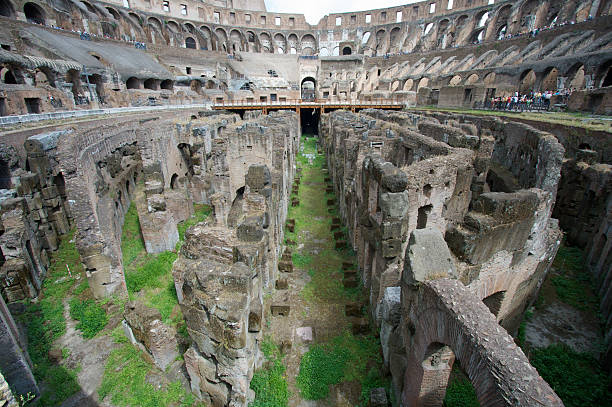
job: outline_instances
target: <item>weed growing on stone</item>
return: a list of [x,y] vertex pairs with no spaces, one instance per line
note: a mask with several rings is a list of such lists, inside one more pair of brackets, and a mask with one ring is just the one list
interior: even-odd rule
[[176,249],[180,249],[180,244],[184,241],[185,233],[188,228],[197,224],[204,221],[209,216],[212,211],[211,207],[207,205],[199,204],[194,204],[194,215],[188,219],[178,224],[177,227],[179,235],[179,244]]
[[[355,336],[346,330],[344,333],[334,338],[330,342],[313,345],[302,358],[296,382],[303,398],[310,400],[317,400],[326,398],[329,394],[330,386],[346,381],[357,381],[361,384],[362,392],[361,405],[367,405],[370,389],[387,384],[380,374],[380,368],[382,361],[379,350],[381,345],[374,335],[360,336]],[[367,366],[373,366],[370,370]]]
[[72,298],[69,303],[70,307],[70,314],[73,319],[79,321],[75,328],[80,330],[84,338],[90,339],[97,335],[106,325],[108,321],[108,317],[105,311],[98,303],[91,299],[83,300],[76,298]]
[[[147,381],[147,375],[155,368],[143,356],[142,351],[128,343],[126,339],[121,339],[122,346],[112,351],[106,363],[102,382],[97,392],[101,400],[109,397],[112,404],[121,407],[137,406],[148,407],[168,406],[172,405],[181,406],[192,406],[196,405],[194,396],[185,390],[179,380],[157,388]],[[113,333],[113,337],[121,335]]]
[[266,361],[263,367],[255,372],[250,384],[250,388],[255,391],[256,397],[254,401],[248,406],[253,407],[287,407],[289,398],[289,392],[285,374],[285,368],[282,362],[282,355],[278,346],[269,338],[265,338],[261,345],[261,349],[264,354]]

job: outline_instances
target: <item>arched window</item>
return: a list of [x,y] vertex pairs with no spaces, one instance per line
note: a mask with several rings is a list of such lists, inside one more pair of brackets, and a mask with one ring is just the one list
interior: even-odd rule
[[352,51],[350,47],[346,46],[347,47],[344,47],[342,51],[342,55],[351,55]]
[[41,7],[34,3],[29,2],[24,5],[24,13],[28,22],[38,24],[45,25],[45,13]]
[[126,82],[126,88],[129,89],[139,89],[140,87],[140,82],[138,78],[134,77],[130,77]]
[[185,40],[185,44],[186,48],[192,49],[196,49],[196,43],[195,39],[191,37],[187,37]]

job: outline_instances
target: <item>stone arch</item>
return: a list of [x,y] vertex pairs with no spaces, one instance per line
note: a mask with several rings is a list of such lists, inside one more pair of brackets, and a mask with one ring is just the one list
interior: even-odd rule
[[537,9],[539,5],[539,0],[526,0],[520,8],[520,14],[519,23],[522,31],[530,31],[536,28],[536,15]]
[[229,35],[231,45],[233,51],[243,51],[248,50],[247,46],[246,45],[246,41],[243,33],[236,29],[232,29],[230,32],[230,37]]
[[495,84],[496,75],[495,72],[490,72],[486,74],[483,79],[484,84],[487,85],[491,86]]
[[8,68],[5,67],[0,70],[0,76],[3,83],[8,84],[17,84],[20,82],[18,78],[19,76],[14,73],[13,71]]
[[188,32],[191,34],[195,34],[196,33],[196,29],[194,25],[188,22],[187,22],[183,24],[183,26],[186,30]]
[[449,84],[451,86],[456,86],[460,84],[462,80],[462,77],[459,75],[455,75],[450,79]]
[[36,24],[45,25],[45,21],[46,19],[44,10],[38,5],[31,2],[29,2],[24,4],[23,10],[25,15],[28,22]]
[[414,84],[414,83],[413,79],[407,79],[405,83],[404,84],[403,90],[406,91],[411,91]]
[[180,31],[180,27],[178,23],[174,21],[170,20],[168,21],[166,21],[166,26],[169,31],[173,33],[179,33]]
[[192,37],[186,37],[185,40],[185,47],[191,49],[197,49],[196,40]]
[[157,80],[153,78],[149,78],[144,81],[143,85],[145,89],[153,90],[157,90],[158,88],[158,80]]
[[557,68],[553,67],[548,67],[544,72],[542,82],[540,87],[542,91],[557,91],[557,81],[559,72]]
[[170,186],[171,189],[174,190],[178,187],[178,174],[174,173],[173,173],[171,177]]
[[430,22],[424,26],[423,32],[422,36],[424,37],[430,34],[432,31],[434,24],[433,22]]
[[199,31],[202,37],[201,43],[200,45],[202,49],[207,50],[215,50],[218,48],[217,47],[214,40],[214,36],[212,32],[209,27],[203,25],[199,27]]
[[161,33],[163,29],[162,26],[163,28],[161,21],[155,17],[149,17],[147,20],[148,25],[149,25]]
[[424,87],[427,87],[429,83],[429,78],[425,77],[424,77],[419,80],[417,88],[417,92],[420,88]]
[[52,87],[56,87],[55,80],[55,76],[49,68],[45,67],[39,67],[35,72],[35,86],[48,85]]
[[303,55],[314,55],[318,50],[318,49],[315,37],[311,34],[306,34],[301,37],[300,41],[300,45],[301,51]]
[[91,3],[87,2],[88,1],[81,0],[80,2],[86,7],[87,11],[88,11],[93,14],[97,15],[98,13],[98,11],[93,7]]
[[605,87],[612,86],[612,60],[609,60],[602,64],[599,68],[595,77],[595,87]]
[[482,28],[486,27],[486,26],[489,21],[490,14],[488,10],[482,10],[475,15],[475,26],[478,28]]
[[119,21],[121,18],[118,12],[114,8],[110,7],[106,6],[108,7],[105,7],[108,12],[113,18],[114,19]]
[[294,33],[292,33],[288,35],[287,40],[287,44],[289,49],[294,49],[296,52],[292,52],[297,54],[297,49],[299,48],[299,41],[298,36]]
[[479,80],[480,79],[478,75],[476,74],[472,74],[466,79],[465,84],[466,85],[472,85],[476,84]]
[[143,19],[139,15],[134,12],[129,12],[128,15],[133,23],[135,25],[138,27],[142,27],[142,23]]
[[314,100],[316,97],[316,80],[314,77],[308,76],[301,80],[300,85],[301,89],[301,98],[305,100]]
[[8,17],[11,18],[15,17],[15,8],[13,4],[10,0],[0,0],[0,16]]
[[81,78],[80,72],[76,70],[72,69],[67,72],[66,77],[66,82],[71,83],[72,85],[72,91],[75,101],[78,102],[79,97],[82,93]]
[[319,55],[322,56],[329,56],[330,54],[329,50],[325,47],[322,47],[319,52]]
[[521,73],[519,80],[519,91],[522,95],[524,93],[528,93],[534,91],[534,87],[536,80],[536,75],[534,71],[529,69]]
[[131,77],[127,79],[126,84],[126,88],[129,89],[139,89],[140,87],[140,81],[138,78],[134,77]]
[[475,30],[474,31],[470,37],[470,43],[475,44],[482,42],[484,39],[485,32],[485,28],[484,27],[480,27]]
[[350,55],[352,54],[352,50],[350,46],[344,46],[342,50],[342,55]]
[[390,30],[389,43],[390,49],[394,52],[399,51],[400,48],[402,44],[401,43],[401,28],[397,26],[393,28]]
[[276,33],[274,36],[274,40],[275,46],[274,48],[277,53],[281,54],[285,53],[286,47],[286,40],[284,35],[280,33]]
[[259,39],[261,44],[262,50],[262,51],[267,52],[273,52],[272,39],[269,33],[265,32],[263,32],[259,34]]
[[512,5],[508,4],[498,9],[495,15],[494,20],[495,39],[501,39],[507,34],[508,30],[509,20],[512,8]]
[[165,79],[167,80],[163,80],[160,84],[160,88],[166,90],[172,90],[174,85],[174,82],[170,79]]
[[586,84],[585,77],[585,68],[583,64],[579,62],[573,65],[567,72],[565,76],[567,77],[567,86],[565,86],[569,88],[580,89],[584,89]]
[[462,15],[458,17],[456,21],[456,25],[457,29],[462,29],[467,23],[469,18],[468,15]]
[[368,31],[364,33],[361,40],[361,45],[366,45],[370,38],[371,35],[372,34]]
[[399,90],[401,84],[399,80],[394,80],[391,84],[390,90],[393,92]]
[[218,41],[217,50],[220,51],[222,50],[226,52],[228,51],[227,45],[228,41],[228,37],[226,32],[223,28],[219,27],[217,27],[214,31]]
[[386,35],[387,33],[385,29],[379,29],[376,33],[376,43],[375,47],[376,55],[381,55],[386,53],[388,48],[388,44],[386,42]]

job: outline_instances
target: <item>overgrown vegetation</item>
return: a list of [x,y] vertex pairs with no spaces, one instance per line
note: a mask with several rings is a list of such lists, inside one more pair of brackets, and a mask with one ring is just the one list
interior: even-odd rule
[[612,406],[612,392],[608,389],[609,378],[606,372],[594,357],[586,353],[579,353],[562,344],[554,344],[545,348],[531,350],[531,362],[541,375],[559,396],[567,407],[599,406],[604,407]]
[[443,404],[446,407],[479,407],[480,405],[477,399],[475,390],[472,384],[467,377],[464,372],[460,369],[458,361],[455,361],[447,386],[445,398]]
[[72,298],[69,303],[70,307],[70,314],[73,319],[79,321],[76,327],[78,329],[82,332],[83,337],[89,339],[94,337],[105,327],[108,321],[108,317],[104,309],[95,301],[91,299],[83,300],[76,298]]
[[132,203],[125,217],[121,243],[127,288],[131,299],[140,299],[147,305],[160,311],[164,322],[175,325],[180,329],[183,319],[179,309],[177,296],[171,271],[172,265],[177,258],[177,252],[181,245],[185,235],[185,231],[190,227],[206,219],[212,210],[206,205],[194,205],[194,215],[188,219],[178,224],[179,240],[175,251],[168,251],[155,255],[146,253],[144,242],[141,232],[136,206]]
[[591,274],[585,268],[583,251],[577,247],[573,247],[562,244],[560,247],[553,263],[553,272],[551,276],[551,281],[555,289],[557,297],[559,300],[580,310],[585,311],[597,312],[599,300],[592,290]]
[[269,338],[265,338],[261,345],[261,349],[264,354],[266,361],[263,367],[255,372],[250,384],[250,388],[255,392],[256,396],[255,400],[250,405],[250,407],[287,407],[289,398],[289,392],[285,375],[285,366],[283,365],[281,352],[278,346]]
[[[66,321],[64,317],[64,300],[68,295],[75,282],[75,276],[85,279],[79,256],[73,241],[74,230],[61,238],[58,250],[51,255],[51,263],[37,303],[26,303],[26,311],[21,317],[27,328],[28,344],[28,352],[33,364],[33,372],[37,380],[43,384],[41,397],[34,402],[39,405],[46,406],[59,404],[80,389],[76,379],[76,371],[53,363],[49,358],[49,352],[53,347],[53,342],[66,332]],[[71,271],[73,278],[69,276],[67,266]]]
[[370,390],[377,387],[388,387],[388,382],[382,378],[379,371],[382,360],[380,353],[380,344],[377,338],[372,335],[356,336],[347,331],[328,342],[311,346],[309,350],[302,358],[296,382],[303,398],[310,400],[317,400],[327,398],[331,385],[338,384],[345,381],[356,381],[360,383],[362,391],[360,405],[366,406],[369,398]]
[[109,396],[111,404],[121,407],[141,406],[146,407],[171,406],[192,406],[196,405],[194,396],[185,390],[181,382],[177,380],[159,388],[147,381],[147,376],[155,368],[143,356],[142,351],[128,343],[127,338],[121,333],[113,333],[112,337],[118,342],[123,344],[120,348],[113,350],[106,362],[104,375],[98,393],[101,400]]

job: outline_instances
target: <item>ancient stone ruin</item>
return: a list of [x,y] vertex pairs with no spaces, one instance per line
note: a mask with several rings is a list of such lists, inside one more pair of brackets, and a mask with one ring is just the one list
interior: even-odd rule
[[[612,0],[437,0],[366,11],[329,14],[313,25],[302,14],[269,12],[263,0],[220,1],[0,1],[0,390],[0,406],[193,405],[244,407],[262,402],[270,386],[285,406],[442,406],[455,383],[466,383],[480,406],[563,406],[569,396],[535,363],[526,341],[584,342],[580,325],[594,325],[590,356],[605,379],[612,366],[612,83]],[[576,309],[546,316],[548,304],[565,300],[554,284],[571,284],[582,281]],[[544,322],[525,328],[534,310]],[[330,356],[329,365],[316,365],[316,357]],[[332,375],[331,383],[316,381]]]

